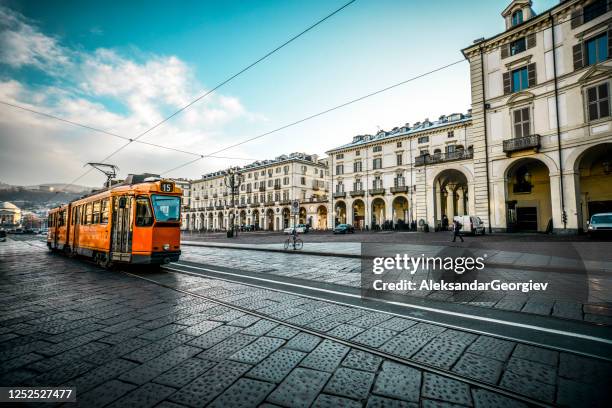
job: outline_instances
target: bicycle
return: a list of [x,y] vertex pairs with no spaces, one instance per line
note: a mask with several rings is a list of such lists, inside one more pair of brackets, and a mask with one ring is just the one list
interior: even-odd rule
[[288,250],[290,246],[293,246],[293,250],[301,250],[303,246],[303,241],[295,236],[292,236],[292,238],[288,238],[285,240],[284,247],[285,250]]

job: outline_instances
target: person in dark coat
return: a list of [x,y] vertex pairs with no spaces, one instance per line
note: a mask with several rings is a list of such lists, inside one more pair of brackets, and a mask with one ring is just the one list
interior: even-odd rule
[[442,229],[443,231],[447,231],[449,226],[449,222],[448,218],[445,213],[442,218]]
[[461,234],[460,236],[460,230],[462,226],[462,225],[458,220],[454,220],[453,223],[453,242],[456,242],[456,238],[459,237],[461,241],[461,242],[465,242]]

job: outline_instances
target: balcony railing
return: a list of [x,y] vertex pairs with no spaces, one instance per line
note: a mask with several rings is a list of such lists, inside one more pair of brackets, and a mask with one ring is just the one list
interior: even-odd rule
[[260,192],[265,192],[265,186],[260,186],[259,189]]
[[460,149],[452,152],[441,154],[443,153],[439,153],[431,155],[423,155],[415,157],[415,166],[429,165],[434,164],[473,158],[473,150],[466,150]]
[[511,153],[511,152],[529,149],[533,149],[536,153],[540,147],[540,136],[541,135],[537,134],[527,136],[518,138],[507,139],[503,141],[503,151],[507,154]]
[[373,188],[368,191],[370,195],[384,195],[385,191],[385,189],[383,188]]
[[362,189],[358,190],[354,190],[349,193],[351,196],[352,197],[364,196],[365,195],[365,191]]
[[274,190],[280,190],[281,188],[281,186],[279,185],[274,185]]
[[390,189],[391,193],[395,194],[396,193],[407,193],[408,191],[408,186],[397,186],[395,187],[391,187]]
[[259,207],[260,205],[260,203],[256,202],[258,203],[251,203],[250,206],[252,208]]
[[225,208],[223,207],[224,206],[219,205],[215,206],[215,209],[218,210],[222,210]]
[[210,210],[209,211],[214,209],[214,206],[208,206],[207,205],[206,210]]
[[346,192],[337,192],[333,193],[333,198],[345,198],[346,196]]
[[264,205],[267,206],[274,206],[275,204],[275,202],[273,201],[266,201]]
[[291,204],[291,200],[285,199],[284,199],[280,201],[280,205],[289,205]]
[[242,209],[247,207],[247,205],[245,204],[240,204],[236,206],[238,207],[236,208]]

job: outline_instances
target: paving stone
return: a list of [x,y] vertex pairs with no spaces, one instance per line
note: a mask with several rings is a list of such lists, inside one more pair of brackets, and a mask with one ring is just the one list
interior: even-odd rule
[[424,346],[430,339],[425,337],[415,337],[403,335],[398,335],[391,339],[379,348],[380,350],[403,358],[409,358]]
[[365,329],[363,328],[347,324],[341,324],[328,332],[327,334],[341,339],[348,340],[365,331]]
[[159,356],[147,361],[147,362],[123,374],[119,378],[119,380],[141,385],[150,381],[164,372],[185,360],[194,356],[199,353],[201,349],[194,347],[182,345]]
[[196,336],[200,336],[222,325],[223,323],[215,321],[211,321],[205,320],[189,327],[183,329],[181,332],[190,335]]
[[214,408],[225,408],[229,407],[244,408],[250,408],[259,405],[274,388],[274,384],[250,379],[241,378],[210,404],[209,407]]
[[422,399],[421,402],[421,408],[463,408],[466,406],[437,400],[426,399]]
[[387,361],[382,364],[382,371],[379,373],[373,388],[373,393],[392,398],[400,399],[408,401],[418,402],[419,398],[421,383],[421,372],[414,368]]
[[49,342],[43,341],[34,341],[29,343],[13,347],[9,349],[3,350],[0,354],[0,360],[5,361],[19,356],[25,354],[38,351],[39,350],[49,347],[54,344]]
[[411,402],[404,401],[395,399],[391,399],[378,396],[372,395],[368,400],[366,408],[418,408],[419,406],[418,404]]
[[136,386],[115,380],[111,380],[83,394],[77,396],[77,406],[85,408],[96,408],[105,406],[119,398],[130,391],[136,388]]
[[276,351],[248,372],[246,376],[266,381],[276,383],[280,383],[298,364],[306,355],[306,353],[301,352],[284,348]]
[[218,362],[196,358],[189,358],[168,371],[165,372],[154,379],[153,382],[176,388],[181,388],[216,365]]
[[374,373],[365,372],[348,368],[338,368],[334,373],[325,387],[324,392],[360,400],[367,398],[369,391],[374,380]]
[[56,386],[64,383],[90,370],[95,367],[93,364],[81,361],[75,361],[56,368],[50,371],[30,379],[25,383],[30,386]]
[[176,391],[174,388],[172,388],[157,384],[148,383],[128,393],[110,405],[113,408],[124,408],[143,407],[145,408],[154,406]]
[[228,322],[229,325],[243,327],[247,328],[246,327],[250,326],[260,320],[261,319],[257,317],[252,315],[245,315],[241,317],[232,321]]
[[49,358],[46,358],[29,365],[27,368],[41,372],[45,372],[74,361],[83,359],[83,357],[102,351],[110,346],[106,344],[93,342],[67,351]]
[[561,301],[558,300],[554,302],[552,313],[553,316],[562,318],[578,320],[582,320],[583,316],[582,311],[582,304],[577,302]]
[[423,377],[423,383],[422,396],[425,398],[430,398],[458,404],[471,406],[472,402],[470,392],[470,387],[465,383],[430,373],[425,373]]
[[285,342],[284,340],[270,337],[262,337],[243,348],[228,358],[249,364],[257,364],[265,358],[271,353],[282,346]]
[[190,341],[188,344],[193,346],[198,347],[205,349],[209,348],[240,331],[241,329],[240,327],[223,325],[206,332],[206,333]]
[[310,352],[320,343],[321,339],[320,337],[306,333],[302,332],[293,337],[284,347],[296,350],[306,352]]
[[332,372],[340,363],[349,350],[349,347],[343,345],[329,340],[326,340],[321,343],[301,362],[301,366],[318,370]]
[[200,354],[196,357],[208,360],[217,361],[222,361],[228,358],[232,355],[250,344],[257,339],[257,337],[244,335],[239,333],[228,338]]
[[383,322],[387,320],[391,319],[392,316],[384,313],[370,312],[357,319],[354,320],[350,323],[353,325],[365,328],[370,328],[368,327],[374,326]]
[[556,376],[556,368],[553,366],[513,357],[513,358],[509,360],[506,366],[506,370],[510,371],[520,376],[523,376],[533,380],[553,385],[555,384]]
[[149,330],[137,327],[132,327],[121,332],[108,336],[102,338],[97,341],[107,343],[113,345],[118,345],[124,342],[134,338],[148,331]]
[[96,364],[102,364],[107,361],[114,359],[151,344],[151,342],[147,340],[135,338],[131,338],[124,342],[104,349],[92,354],[83,357],[83,360]]
[[610,403],[610,388],[597,385],[586,384],[562,378],[559,378],[559,383],[557,389],[557,394],[556,403],[561,406],[576,407],[585,406],[587,402],[590,407],[609,407]]
[[274,337],[281,338],[287,340],[291,339],[292,338],[300,332],[296,329],[288,326],[284,326],[280,325],[268,332],[266,335],[270,337]]
[[542,315],[550,315],[553,304],[553,301],[548,299],[530,298],[521,310],[521,312],[537,314]]
[[417,321],[399,317],[394,317],[390,319],[378,324],[377,327],[388,329],[400,332],[405,330],[417,324]]
[[453,366],[463,353],[467,346],[467,344],[449,340],[444,338],[435,338],[427,344],[416,354],[412,357],[416,361],[426,363],[430,365],[447,369]]
[[487,357],[493,358],[500,361],[506,361],[512,352],[516,343],[487,336],[479,336],[475,342],[468,347],[467,351],[476,354]]
[[23,369],[17,369],[0,376],[0,383],[4,386],[22,386],[38,374],[34,371]]
[[312,406],[319,408],[361,408],[362,404],[356,401],[332,395],[323,394],[319,394]]
[[300,408],[305,408],[310,406],[322,389],[329,378],[331,374],[319,371],[303,368],[296,368],[286,378],[267,398],[268,401],[279,405]]
[[32,363],[37,361],[43,359],[43,356],[33,353],[27,353],[29,354],[24,354],[7,361],[3,361],[0,367],[0,374],[3,374],[7,372],[12,371],[20,367],[25,366]]
[[395,331],[378,327],[373,327],[368,329],[360,334],[352,338],[352,341],[363,344],[367,346],[375,348],[379,347],[398,333]]
[[68,385],[76,387],[79,395],[107,381],[109,381],[117,377],[123,373],[135,368],[139,365],[133,362],[121,359],[115,359],[93,369],[83,375],[69,381],[62,385]]
[[241,331],[241,333],[249,335],[257,336],[261,336],[266,335],[267,332],[275,328],[278,324],[273,322],[269,320],[261,320],[253,325]]
[[567,353],[560,353],[559,374],[560,376],[571,380],[574,380],[585,383],[604,383],[611,378],[612,368],[612,363],[602,361]]
[[518,344],[513,352],[512,356],[528,360],[542,363],[552,365],[557,365],[559,357],[559,353],[556,351],[545,349],[540,347],[522,344]]
[[501,387],[514,391],[520,394],[529,396],[543,401],[552,402],[554,401],[555,393],[555,389],[554,385],[546,384],[524,376],[519,375],[509,371],[506,371],[503,375],[500,384]]
[[348,367],[356,369],[365,371],[376,372],[381,363],[383,359],[375,355],[355,349],[351,349],[351,350],[343,361],[342,366]]
[[504,408],[508,407],[511,408],[527,408],[528,406],[521,402],[504,396],[497,393],[494,393],[486,390],[474,388],[472,390],[472,394],[475,408]]
[[178,333],[175,333],[161,340],[159,340],[136,350],[123,356],[123,358],[143,363],[179,346],[192,339],[194,337]]
[[194,407],[200,407],[209,403],[246,372],[251,366],[245,364],[232,361],[225,361],[220,363],[179,390],[168,398],[169,400],[177,403]]
[[475,379],[494,384],[497,384],[503,368],[503,363],[497,360],[496,360],[470,353],[465,353],[451,370],[455,372]]

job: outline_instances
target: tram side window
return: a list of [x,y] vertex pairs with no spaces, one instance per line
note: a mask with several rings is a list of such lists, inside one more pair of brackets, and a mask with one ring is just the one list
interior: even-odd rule
[[136,226],[151,226],[153,223],[153,219],[152,212],[148,197],[137,197],[136,202]]
[[65,225],[65,211],[61,211],[59,214],[59,226],[61,227]]
[[100,201],[97,201],[93,203],[93,219],[92,223],[94,224],[98,224],[100,221],[100,210],[101,206]]
[[90,203],[86,205],[86,224],[91,224],[92,222],[92,203]]
[[103,225],[108,223],[109,215],[109,199],[106,199],[101,202],[101,217],[100,221]]

